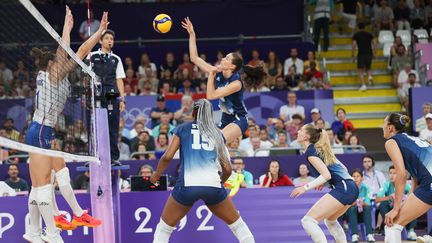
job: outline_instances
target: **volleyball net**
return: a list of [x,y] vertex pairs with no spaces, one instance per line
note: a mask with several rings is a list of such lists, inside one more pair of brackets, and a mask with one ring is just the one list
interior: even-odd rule
[[[34,153],[63,158],[67,161],[83,161],[98,162],[95,129],[95,102],[94,89],[97,78],[88,65],[81,60],[70,46],[68,38],[62,39],[63,22],[52,26],[46,20],[29,0],[1,0],[0,5],[0,141],[0,159],[3,163],[24,162],[28,159],[28,153]],[[71,35],[79,35],[72,30]]]

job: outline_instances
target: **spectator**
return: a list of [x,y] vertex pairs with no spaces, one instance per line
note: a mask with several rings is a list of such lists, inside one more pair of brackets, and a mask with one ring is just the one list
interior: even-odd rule
[[414,74],[415,80],[415,82],[419,82],[419,76],[416,70],[413,70],[412,67],[411,63],[407,62],[409,63],[406,63],[404,69],[399,72],[398,79],[398,87],[402,89],[403,85],[408,83],[409,81],[409,74]]
[[84,20],[81,24],[79,30],[79,34],[81,39],[84,41],[86,40],[98,30],[100,25],[100,21],[96,19],[94,19],[94,14],[92,10],[90,10],[90,33],[89,35],[88,28],[88,20]]
[[[13,75],[12,71],[8,68],[7,67],[5,62],[4,61],[0,61],[0,77],[3,77],[2,81],[1,78],[0,81],[0,85],[1,83],[3,87],[5,92],[7,92],[10,90],[10,86],[13,79]],[[4,94],[2,95],[0,91],[0,97],[4,96]]]
[[310,66],[312,62],[315,62],[315,69],[319,71],[320,71],[320,67],[319,60],[318,62],[315,58],[315,55],[313,51],[308,51],[307,54],[307,58],[304,62],[304,70],[305,74],[309,69],[310,71]]
[[217,60],[214,64],[214,66],[219,66],[221,62],[225,55],[224,54],[221,50],[218,50],[216,55],[217,59]]
[[356,130],[355,129],[351,121],[349,121],[346,117],[346,113],[345,109],[341,108],[338,108],[336,112],[337,120],[332,123],[331,127],[333,130],[338,139],[341,141],[343,140],[343,137],[346,131],[348,131],[348,130],[353,132]]
[[288,104],[281,107],[280,108],[279,114],[280,118],[284,121],[288,121],[291,120],[292,116],[295,114],[299,114],[303,117],[305,117],[305,114],[304,107],[300,105],[297,105],[297,97],[295,92],[291,91],[290,90],[287,94],[287,98]]
[[[390,51],[391,57],[390,59],[393,59],[392,58],[397,56],[398,54],[398,47],[403,44],[401,37],[402,36],[396,36],[394,40],[394,42],[392,46],[391,47]],[[390,61],[390,65],[391,64],[391,60]]]
[[252,58],[248,63],[247,65],[254,67],[259,66],[264,66],[264,60],[263,62],[260,58],[260,54],[259,51],[255,48],[254,48],[251,53],[251,58]]
[[166,77],[164,78],[168,79],[166,71],[169,70],[170,77],[177,71],[178,67],[177,63],[176,65],[174,54],[171,52],[167,52],[166,55],[165,61],[164,63],[160,65],[161,75],[160,75],[162,80],[163,78],[161,77]]
[[133,65],[133,61],[131,57],[127,56],[129,57],[125,57],[124,61],[125,65],[124,68],[125,66],[125,70],[127,73],[127,70],[131,69],[133,72],[135,76],[135,70]]
[[393,80],[392,82],[394,87],[397,88],[398,86],[398,78],[401,71],[402,70],[407,67],[408,64],[410,64],[410,60],[407,54],[406,55],[406,50],[404,45],[400,45],[397,47],[397,51],[396,56],[392,57],[391,66],[393,76]]
[[276,78],[281,76],[282,74],[282,65],[280,62],[278,57],[274,51],[270,51],[268,54],[268,59],[266,63],[265,64],[265,70],[267,74],[266,76],[265,83],[267,87],[271,88],[275,86],[276,82]]
[[339,140],[336,139],[334,131],[330,128],[326,129],[325,129],[327,133],[330,143],[331,147],[332,145],[332,150],[334,154],[343,154],[344,152],[342,146],[342,144],[337,141]]
[[[376,202],[379,203],[379,211],[382,217],[385,218],[385,215],[392,210],[393,206],[393,202],[395,199],[395,186],[394,184],[397,178],[396,170],[392,164],[389,168],[389,180],[384,182],[376,196]],[[408,224],[407,227],[409,230],[408,236],[408,240],[416,240],[417,236],[414,230],[416,224],[416,220],[414,220]],[[406,183],[404,191],[403,201],[408,197],[406,196],[410,193],[411,187],[410,183]]]
[[140,75],[141,78],[139,79],[138,84],[138,89],[143,89],[143,86],[145,82],[150,82],[151,84],[151,89],[154,93],[160,86],[159,81],[155,75],[156,72],[153,72],[152,68],[149,67],[145,67],[144,70],[144,74],[146,75]]
[[312,108],[310,112],[311,116],[311,120],[312,120],[310,124],[317,126],[315,123],[317,123],[315,122],[321,119],[324,123],[325,126],[324,129],[329,128],[330,128],[330,124],[326,121],[325,121],[322,119],[320,110],[317,108]]
[[403,109],[403,110],[407,111],[409,108],[409,89],[412,88],[416,87],[420,87],[420,84],[416,82],[416,74],[414,73],[409,73],[408,76],[408,82],[402,84],[400,88],[398,90],[398,95],[400,99]]
[[155,146],[154,139],[150,134],[148,131],[140,131],[139,135],[133,139],[132,139],[130,143],[131,145],[131,151],[135,152],[139,150],[138,149],[139,144],[143,144],[146,148],[149,151],[153,151],[155,150]]
[[240,187],[245,188],[252,188],[253,186],[253,175],[249,171],[245,170],[245,164],[242,158],[238,157],[236,158],[234,158],[232,164],[233,168],[233,172],[244,175],[244,179],[240,185]]
[[301,75],[299,74],[297,74],[296,67],[294,66],[290,66],[286,75],[285,73],[285,80],[287,84],[288,87],[293,90],[297,90],[300,88],[298,87],[301,80]]
[[134,155],[132,159],[137,160],[152,160],[156,159],[156,157],[154,153],[147,153],[147,151],[151,152],[155,150],[149,150],[145,144],[141,143],[139,143],[136,151],[135,152],[139,153],[135,155]]
[[268,188],[268,187],[287,186],[294,186],[294,185],[290,178],[286,175],[282,173],[280,169],[280,165],[279,161],[275,160],[271,160],[268,166],[268,170],[263,181],[262,186]]
[[310,64],[309,70],[305,71],[304,76],[307,88],[314,89],[326,89],[328,88],[324,80],[324,74],[316,69],[316,64],[313,60]]
[[370,155],[366,155],[362,157],[363,168],[364,166],[363,174],[364,182],[371,190],[370,194],[371,193],[370,197],[371,199],[375,199],[377,194],[382,186],[383,186],[385,181],[385,177],[383,173],[380,171],[375,169],[375,159]]
[[172,87],[170,82],[164,81],[158,92],[159,94],[164,96],[167,95],[175,93],[175,87]]
[[163,127],[161,126],[166,126],[168,129],[167,133],[171,133],[174,130],[175,126],[171,125],[170,122],[169,114],[165,113],[164,112],[161,116],[160,120],[160,124],[159,124],[153,128],[152,133],[153,137],[157,138],[159,135],[161,129],[159,129]]
[[152,95],[156,95],[157,93],[152,90],[152,82],[150,80],[146,80],[142,82],[143,85],[141,90],[140,88],[140,92],[139,95],[142,96]]
[[169,138],[167,133],[160,133],[158,137],[157,138],[156,149],[154,150],[159,151],[165,151],[168,147],[169,142]]
[[244,157],[248,155],[245,152],[245,151],[239,149],[240,142],[240,138],[237,138],[232,141],[232,142],[227,144],[227,147],[229,150],[230,157],[234,158],[235,157]]
[[364,0],[364,12],[363,12],[365,17],[369,24],[371,21],[371,19],[376,15],[374,14],[377,7],[376,4],[376,0]]
[[375,19],[377,31],[378,33],[383,29],[387,29],[393,31],[394,31],[394,27],[393,23],[394,17],[393,11],[389,6],[388,8],[388,4],[387,0],[381,0],[380,3],[380,8],[377,9],[375,13]]
[[365,30],[365,24],[360,22],[358,26],[360,30],[354,34],[352,42],[352,58],[354,63],[355,61],[354,55],[356,47],[358,49],[357,60],[357,65],[358,73],[360,80],[361,84],[360,91],[364,91],[368,89],[365,83],[364,75],[368,74],[368,82],[371,86],[373,82],[372,74],[371,65],[376,52],[376,45],[374,40],[374,36],[369,32]]
[[[128,160],[130,159],[130,155],[131,153],[129,145],[127,144],[123,141],[121,136],[119,136],[118,147],[119,147],[120,157],[119,155],[119,160]],[[121,134],[121,132],[118,133]]]
[[178,91],[177,93],[181,94],[192,95],[194,94],[196,90],[192,87],[192,82],[187,78],[182,81],[182,87],[178,89]]
[[422,130],[420,131],[419,138],[426,141],[431,144],[432,144],[432,113],[430,113],[426,115],[425,118],[427,126]]
[[157,72],[156,65],[152,62],[151,61],[149,56],[147,53],[143,53],[141,56],[141,63],[139,67],[138,66],[139,79],[146,80],[151,80],[151,78],[156,77],[157,77]]
[[154,172],[154,170],[152,166],[148,164],[145,164],[141,166],[140,167],[138,171],[138,175],[144,177],[151,177]]
[[[358,136],[354,134],[352,134],[348,139],[348,145],[353,146],[357,146],[361,145]],[[363,153],[367,152],[362,148],[358,147],[354,147],[352,148],[348,148],[344,149],[344,153],[346,154],[355,153]]]
[[423,115],[423,116],[417,119],[415,125],[415,131],[418,132],[419,132],[427,127],[426,123],[426,119],[425,118],[428,114],[432,112],[432,103],[425,103],[422,105]]
[[288,90],[286,81],[284,80],[282,76],[277,76],[275,80],[275,84],[271,89],[271,91],[286,91]]
[[30,76],[29,71],[26,70],[25,66],[23,61],[18,61],[17,64],[17,70],[15,70],[13,74],[14,78],[20,81],[23,85],[28,87],[30,80]]
[[138,94],[138,80],[134,77],[134,73],[133,69],[127,69],[126,72],[126,78],[123,79],[124,85],[129,84],[127,85],[131,85],[130,86],[132,93]]
[[413,28],[414,29],[418,29],[423,28],[425,21],[426,16],[425,11],[425,9],[421,1],[419,0],[414,0],[414,8],[412,9],[411,10],[410,14],[411,24]]
[[258,137],[259,135],[257,130],[255,124],[251,124],[247,126],[249,127],[245,133],[247,133],[248,137],[241,140],[240,143],[240,147],[239,145],[240,150],[245,151],[250,150],[252,146],[251,139],[254,137]]
[[271,148],[273,145],[269,139],[269,137],[268,133],[266,129],[261,129],[259,133],[259,136],[261,140],[261,147],[264,148]]
[[321,118],[317,119],[313,124],[317,129],[323,129],[323,130],[327,129],[326,124],[326,122]]
[[431,29],[432,27],[432,0],[426,0],[427,6],[425,8],[425,29]]
[[334,0],[309,0],[309,4],[315,5],[314,16],[314,26],[313,31],[315,48],[318,50],[319,49],[321,29],[323,30],[323,42],[322,51],[327,51],[329,46],[329,23],[331,18],[331,14],[334,9]]
[[280,147],[278,148],[285,147],[289,147],[289,145],[291,142],[292,141],[288,140],[287,133],[285,131],[282,131],[278,132],[278,137],[277,142],[272,146],[275,147]]
[[298,58],[298,52],[297,48],[292,48],[290,52],[290,57],[285,60],[284,65],[284,75],[287,75],[289,67],[294,66],[295,66],[296,70],[296,74],[302,75],[304,70],[304,65],[302,60]]
[[293,182],[294,186],[296,187],[303,186],[308,183],[314,180],[316,178],[309,176],[309,171],[307,165],[302,163],[299,167],[299,174],[300,176],[294,179]]
[[136,137],[142,131],[147,131],[150,135],[152,131],[150,128],[146,127],[147,120],[145,116],[141,115],[140,115],[138,116],[137,116],[134,124],[134,128],[130,131],[130,134],[129,139],[132,139]]
[[396,24],[398,30],[402,30],[404,29],[409,30],[411,29],[410,24],[410,10],[408,6],[407,5],[405,0],[399,0],[396,8],[394,8],[394,17]]
[[163,95],[158,95],[157,98],[157,106],[153,108],[152,109],[151,113],[152,123],[152,128],[153,128],[159,124],[161,119],[162,114],[167,114],[169,120],[173,118],[173,114],[166,106],[165,99]]
[[74,182],[73,185],[73,189],[78,190],[88,190],[90,186],[90,173],[91,172],[87,171],[82,174],[78,176],[77,177]]
[[193,108],[193,100],[191,96],[189,95],[183,95],[181,101],[181,108],[174,113],[174,118],[176,122],[176,125],[182,124],[184,122],[189,122],[194,120],[193,115],[192,117]]
[[178,66],[178,72],[181,73],[186,69],[188,72],[187,71],[188,76],[182,78],[187,78],[191,80],[194,80],[194,71],[193,73],[194,67],[194,63],[193,65],[190,61],[190,58],[188,53],[184,53],[183,56],[183,63]]
[[130,84],[124,84],[124,92],[125,96],[136,96],[136,94],[137,93],[133,92],[133,90]]
[[356,202],[353,203],[351,207],[347,210],[347,215],[352,238],[350,242],[359,242],[358,228],[359,218],[360,216],[365,224],[366,228],[367,239],[362,239],[368,242],[375,242],[372,230],[371,200],[369,196],[370,192],[370,188],[366,184],[362,182],[363,178],[362,171],[359,169],[354,169],[351,174],[356,184],[359,189],[359,194]]
[[270,141],[274,144],[275,144],[278,139],[278,133],[282,131],[283,132],[285,132],[283,119],[278,118],[270,118],[268,119],[267,128],[269,132]]
[[291,142],[297,139],[297,134],[298,132],[304,124],[304,120],[302,116],[299,114],[294,114],[292,117],[291,121],[287,122],[285,126],[285,129],[287,133],[287,135],[289,135],[287,140]]
[[[206,82],[209,75],[208,72],[206,72],[202,70],[197,66],[196,67],[195,65],[194,70],[195,83],[199,82],[204,81]],[[200,58],[206,62],[207,62],[207,58],[205,54],[201,53],[203,54],[200,54]],[[208,64],[210,64],[209,62]]]
[[359,4],[358,0],[342,0],[342,9],[343,9],[341,21],[339,24],[339,33],[343,34],[343,27],[346,21],[347,23],[348,21],[348,26],[351,30],[351,35],[353,35],[357,24],[356,25],[357,17],[356,13],[357,11],[357,7]]
[[29,189],[28,183],[23,179],[18,177],[19,173],[18,166],[14,164],[10,164],[12,165],[9,165],[8,172],[9,178],[4,181],[4,182],[17,192],[24,191],[28,191]]
[[267,149],[263,147],[262,148],[261,143],[262,143],[259,137],[257,136],[250,138],[251,146],[246,148],[244,151],[247,155],[249,157],[268,157],[269,155],[269,151],[267,150],[260,150],[263,149]]
[[12,140],[17,141],[19,140],[19,136],[20,134],[14,126],[14,119],[10,118],[7,118],[3,125],[4,130],[5,128],[6,133],[6,137]]

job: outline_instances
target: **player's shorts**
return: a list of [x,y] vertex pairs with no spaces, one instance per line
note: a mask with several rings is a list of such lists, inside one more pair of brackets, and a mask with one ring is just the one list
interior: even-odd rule
[[228,125],[232,123],[233,123],[239,126],[242,132],[242,134],[244,134],[248,127],[248,118],[245,116],[240,116],[232,114],[227,114],[229,113],[222,112],[222,116],[221,121],[219,125],[220,128],[222,129]]
[[171,194],[176,201],[181,204],[185,206],[192,206],[196,201],[200,200],[200,199],[204,201],[205,205],[215,205],[225,200],[228,194],[225,188],[220,188],[204,186],[191,186],[187,187],[183,186],[175,186]]
[[357,68],[360,69],[365,69],[370,70],[372,62],[373,56],[372,54],[358,54],[357,59]]
[[359,194],[359,190],[357,186],[353,180],[341,180],[343,181],[337,183],[334,187],[329,193],[332,196],[337,200],[344,205],[350,205],[357,200]]
[[432,181],[428,180],[430,181],[428,181],[424,183],[423,182],[418,185],[414,191],[414,195],[418,198],[423,202],[427,204],[432,205]]
[[54,130],[52,127],[41,125],[38,123],[33,121],[30,125],[26,133],[25,142],[26,144],[41,148],[47,149],[51,149],[51,143],[54,139]]

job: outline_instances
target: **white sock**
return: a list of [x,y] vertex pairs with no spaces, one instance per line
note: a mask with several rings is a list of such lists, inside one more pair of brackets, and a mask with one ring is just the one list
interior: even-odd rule
[[[52,199],[53,212],[54,216],[59,216],[61,214],[58,208],[56,201],[55,192],[55,187],[52,192],[54,193],[52,193],[53,197],[52,195],[53,201]],[[56,171],[52,170],[51,177],[51,184],[54,184],[55,180],[55,172]]]
[[157,226],[155,231],[153,243],[168,243],[169,241],[169,239],[175,227],[168,226],[161,218],[160,221]]
[[38,190],[36,192],[36,201],[38,204],[38,208],[41,214],[46,226],[46,230],[47,234],[56,234],[57,230],[56,226],[55,225],[53,212],[51,202],[52,204],[52,195],[53,185],[49,184],[41,187],[34,188],[34,190]]
[[391,227],[385,226],[385,243],[401,243],[402,241],[401,237],[401,233],[404,227],[400,225],[396,224],[395,224]]
[[326,237],[325,236],[322,230],[319,226],[317,221],[311,217],[307,216],[304,216],[301,221],[303,227],[306,232],[311,236],[312,240],[316,243],[327,243]]
[[84,212],[78,203],[70,183],[70,178],[69,171],[67,167],[64,167],[64,168],[56,172],[56,176],[59,188],[62,195],[67,202],[68,204],[71,208],[73,212],[77,217],[81,217]]
[[238,239],[240,243],[255,243],[254,237],[246,224],[242,219],[240,216],[239,219],[233,223],[229,225],[228,226],[237,238]]
[[39,235],[41,230],[40,217],[41,215],[38,207],[37,198],[37,189],[33,187],[32,188],[30,192],[28,200],[29,218],[29,223],[26,227],[26,233],[33,235]]
[[325,218],[324,222],[332,236],[335,238],[336,243],[347,243],[346,235],[342,227],[338,222],[337,220],[333,221],[330,221],[326,219]]

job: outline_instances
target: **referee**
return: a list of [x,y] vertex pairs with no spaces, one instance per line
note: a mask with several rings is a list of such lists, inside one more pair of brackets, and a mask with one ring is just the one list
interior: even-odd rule
[[102,36],[99,42],[101,46],[99,50],[91,53],[90,60],[92,64],[92,68],[96,75],[98,75],[101,81],[102,88],[101,107],[108,109],[108,118],[110,142],[111,160],[111,164],[114,166],[118,166],[122,164],[119,161],[119,152],[118,143],[119,129],[120,113],[124,111],[126,106],[125,99],[123,79],[125,75],[121,58],[113,53],[112,50],[114,43],[114,39],[115,35],[114,31],[107,29]]

